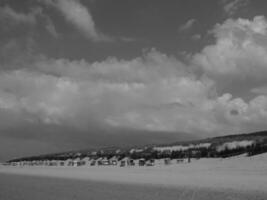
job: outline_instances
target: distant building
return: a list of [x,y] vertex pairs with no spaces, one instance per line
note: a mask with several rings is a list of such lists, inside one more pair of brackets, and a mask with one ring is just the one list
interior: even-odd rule
[[171,159],[169,158],[165,158],[164,161],[165,166],[166,165],[170,165],[171,163]]
[[85,157],[81,159],[82,163],[82,165],[89,166],[91,161],[90,157]]
[[133,166],[134,164],[134,160],[129,158],[130,157],[125,157],[121,160],[120,161],[120,166],[122,167],[129,166]]
[[148,166],[154,166],[155,164],[155,160],[154,159],[150,159],[146,161],[145,165]]
[[141,166],[145,166],[146,162],[146,160],[142,158],[138,160],[138,165]]
[[110,165],[110,163],[108,159],[107,158],[103,158],[101,161],[101,165],[108,166],[106,165]]
[[110,165],[117,165],[118,164],[118,160],[116,156],[114,156],[110,158],[109,161]]

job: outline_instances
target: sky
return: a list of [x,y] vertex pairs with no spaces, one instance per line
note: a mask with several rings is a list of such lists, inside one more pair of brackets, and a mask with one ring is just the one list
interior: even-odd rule
[[188,0],[148,0],[144,1],[126,0],[26,0],[0,0],[0,160],[9,159],[20,156],[31,155],[109,145],[120,145],[173,142],[183,140],[258,131],[267,129],[267,4],[264,0],[206,0],[202,1]]

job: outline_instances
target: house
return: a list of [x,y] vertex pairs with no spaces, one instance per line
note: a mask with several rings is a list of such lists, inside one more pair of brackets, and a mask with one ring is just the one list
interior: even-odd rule
[[17,162],[11,162],[11,166],[17,166]]
[[38,164],[39,166],[43,166],[44,164],[44,160],[40,160]]
[[135,166],[135,162],[134,159],[130,159],[129,162],[130,167],[131,166]]
[[124,158],[120,160],[120,167],[131,166],[131,159],[133,164],[134,163],[133,160],[128,157],[124,157]]
[[117,165],[118,161],[117,157],[115,156],[114,156],[110,158],[109,161],[110,165]]
[[[49,161],[48,160],[44,160],[43,165],[45,166],[49,166]],[[26,165],[29,165],[28,161],[26,161]]]
[[78,167],[76,166],[81,166],[81,162],[80,158],[77,158],[73,160],[73,166]]
[[120,167],[125,167],[126,165],[126,161],[125,160],[121,160],[120,163]]
[[[55,160],[50,160],[49,162],[49,166],[57,166],[57,161]],[[34,161],[33,166],[35,163]]]
[[65,162],[62,160],[58,160],[57,163],[58,166],[65,166]]
[[103,158],[102,157],[98,157],[100,158],[96,159],[96,165],[100,165],[98,166],[102,165],[102,162]]
[[43,162],[42,160],[37,160],[39,161],[36,161],[35,165],[38,166],[42,166]]
[[169,158],[165,158],[164,160],[164,164],[167,165],[171,164],[171,159]]
[[83,163],[83,165],[88,166],[90,165],[90,157],[85,157],[81,160]]
[[143,158],[142,158],[138,160],[138,165],[141,166],[145,166],[146,162],[147,161]]
[[68,159],[67,166],[74,166],[74,161],[72,159]]
[[78,166],[85,166],[86,165],[86,161],[82,159],[78,162]]
[[92,161],[91,159],[90,166],[94,166],[98,163],[97,162],[94,158]]
[[109,165],[110,165],[110,163],[108,159],[107,158],[103,158],[101,161],[101,164],[106,166]]
[[179,163],[183,163],[184,161],[184,159],[177,159],[176,162]]
[[63,161],[64,162],[64,166],[69,166],[69,161],[70,163],[71,159],[68,159]]
[[166,159],[156,159],[155,161],[155,165],[164,165],[165,164],[164,160]]
[[146,161],[145,164],[147,166],[154,166],[155,164],[155,160],[154,159],[150,159]]

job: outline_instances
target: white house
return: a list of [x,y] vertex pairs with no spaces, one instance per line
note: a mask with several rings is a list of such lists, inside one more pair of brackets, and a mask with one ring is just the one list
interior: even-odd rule
[[115,156],[114,156],[110,158],[109,161],[110,165],[117,165],[118,163],[118,158]]

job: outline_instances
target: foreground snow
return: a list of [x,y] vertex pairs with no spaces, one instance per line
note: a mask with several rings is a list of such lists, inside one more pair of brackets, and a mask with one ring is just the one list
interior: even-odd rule
[[221,189],[248,190],[266,192],[267,190],[267,153],[252,157],[247,157],[243,155],[225,159],[206,159],[194,160],[190,163],[174,164],[168,166],[162,165],[151,167],[113,167],[109,166],[81,167],[16,167],[0,166],[0,173],[8,173],[28,175],[41,176],[56,177],[76,179],[124,183],[145,184],[149,184],[169,186],[173,187],[186,186]]

